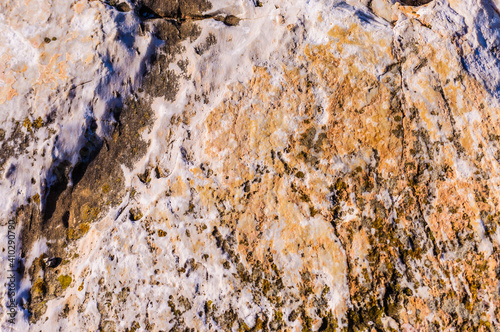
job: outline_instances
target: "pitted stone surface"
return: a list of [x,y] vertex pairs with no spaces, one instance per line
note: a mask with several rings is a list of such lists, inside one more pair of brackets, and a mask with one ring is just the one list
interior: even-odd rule
[[[237,3],[225,1],[165,1],[149,0],[120,2],[27,0],[29,7],[10,0],[0,6],[7,15],[1,17],[0,83],[0,192],[6,199],[1,206],[7,213],[0,221],[5,234],[8,219],[16,220],[20,261],[19,310],[15,327],[21,330],[143,331],[496,331],[499,326],[499,223],[500,101],[499,10],[491,1],[252,1]],[[1,309],[2,327],[8,327],[6,310]]]

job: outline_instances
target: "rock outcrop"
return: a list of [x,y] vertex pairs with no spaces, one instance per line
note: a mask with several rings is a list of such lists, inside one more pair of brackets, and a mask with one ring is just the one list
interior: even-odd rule
[[[45,18],[38,9],[21,16],[21,6],[12,0],[0,6],[8,15],[0,17],[6,49],[0,56],[0,145],[0,192],[5,195],[3,226],[12,218],[18,224],[19,270],[17,327],[36,330],[121,331],[459,331],[496,331],[500,326],[499,264],[500,62],[500,13],[494,1],[465,0],[401,1],[251,1],[235,4],[222,1],[175,1],[143,0],[120,2],[77,1],[28,2],[53,14]],[[41,30],[33,32],[28,25],[36,19]],[[4,308],[2,326],[10,326]]]

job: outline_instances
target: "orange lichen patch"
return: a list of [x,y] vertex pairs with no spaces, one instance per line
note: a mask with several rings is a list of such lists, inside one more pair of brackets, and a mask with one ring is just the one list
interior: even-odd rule
[[16,81],[15,77],[11,71],[11,69],[8,64],[13,57],[5,52],[0,58],[0,104],[2,104],[19,94],[13,87]]
[[[246,99],[244,105],[238,105],[236,100],[228,100],[208,116],[205,123],[206,132],[211,134],[206,138],[208,142],[205,151],[209,157],[227,153],[227,158],[224,159],[224,167],[223,172],[231,178],[245,178],[241,171],[249,168],[245,163],[253,159],[262,159],[271,164],[271,149],[280,150],[285,147],[287,137],[290,133],[294,114],[302,101],[302,96],[289,93],[284,94],[278,87],[273,86],[269,83],[270,77],[265,68],[255,68],[256,74],[250,83],[250,88],[239,85],[232,87],[235,96],[241,95]],[[289,77],[291,81],[287,84],[293,84],[293,75],[296,75],[296,71],[292,70]],[[259,93],[263,88],[269,92],[265,94]],[[235,164],[241,166],[236,168]]]
[[[353,86],[348,82],[344,82],[336,90],[328,109],[330,115],[330,124],[327,133],[328,141],[336,154],[341,156],[349,154],[369,148],[377,150],[381,158],[381,162],[387,172],[395,172],[397,167],[397,158],[400,153],[400,140],[391,133],[397,127],[390,117],[391,111],[386,103],[390,97],[389,92],[383,87],[372,81],[373,85],[372,89],[377,89],[377,94],[372,100],[370,104],[357,108],[362,105],[347,105],[347,96],[357,101],[361,104],[367,102],[366,97],[368,89],[362,90],[358,87]],[[366,151],[369,155],[372,151]]]
[[[495,230],[493,216],[495,201],[488,196],[488,186],[473,172],[493,163],[489,156],[476,159],[475,148],[486,143],[496,127],[483,121],[473,128],[469,125],[494,114],[473,92],[468,97],[462,90],[476,89],[479,96],[488,97],[482,87],[469,77],[455,78],[457,62],[454,54],[424,45],[419,53],[429,64],[412,54],[402,63],[395,63],[391,53],[390,40],[353,25],[347,28],[334,27],[330,33],[331,41],[323,45],[307,46],[287,64],[277,68],[255,67],[252,80],[231,85],[222,102],[211,110],[205,121],[196,127],[202,134],[204,160],[218,160],[216,165],[209,164],[217,179],[207,178],[199,167],[193,167],[190,187],[196,189],[202,208],[221,214],[215,224],[229,226],[236,238],[236,252],[245,266],[267,261],[271,252],[278,270],[296,264],[283,279],[299,284],[303,281],[299,271],[311,274],[313,293],[321,289],[320,274],[328,276],[334,285],[341,289],[348,283],[352,304],[370,307],[377,300],[364,299],[367,292],[375,298],[384,296],[384,288],[393,287],[394,301],[408,298],[408,306],[397,309],[403,322],[424,330],[428,323],[423,319],[434,312],[425,300],[430,297],[438,298],[456,286],[441,280],[450,274],[458,276],[453,258],[442,259],[446,247],[474,237],[484,240],[478,248],[482,255],[492,255],[488,238]],[[415,269],[407,288],[401,284],[400,270]],[[392,68],[380,78],[373,74],[381,62]],[[416,68],[420,68],[404,79],[410,88],[404,90],[400,72],[411,72]],[[317,101],[314,89],[321,89],[327,97]],[[187,188],[180,190],[172,183],[172,191],[187,192]],[[349,53],[354,49],[360,50],[360,57]],[[481,219],[489,220],[488,226],[481,225]],[[346,313],[338,303],[338,314]]]
[[[440,92],[436,90],[436,86],[440,86],[447,98],[446,102],[449,103],[456,116],[466,111],[468,105],[461,102],[463,88],[462,81],[465,77],[456,70],[461,67],[460,59],[457,54],[452,54],[446,45],[439,45],[443,47],[438,47],[429,45],[425,45],[419,58],[414,60],[420,62],[425,61],[425,66],[428,66],[432,70],[432,75],[425,74],[427,81],[422,84],[434,87],[434,91]],[[428,100],[431,101],[430,97]]]
[[475,181],[469,182],[456,180],[454,181],[448,181],[439,184],[435,193],[436,198],[433,202],[434,209],[429,216],[428,222],[436,238],[441,241],[450,241],[455,239],[458,233],[463,233],[465,228],[469,228],[472,232],[473,230],[477,236],[482,237],[484,232],[484,228],[480,222],[480,210],[489,210],[488,204],[481,202],[481,193],[485,192],[484,184]]
[[[204,205],[217,204],[217,201],[227,201],[235,210],[227,221],[236,224],[239,256],[245,257],[251,251],[253,260],[265,261],[267,247],[274,255],[278,268],[285,269],[290,260],[298,259],[303,270],[312,274],[323,273],[330,276],[333,284],[341,288],[345,282],[346,266],[345,255],[336,239],[332,226],[325,220],[328,210],[328,183],[322,174],[317,174],[300,155],[311,149],[310,145],[317,141],[311,130],[317,126],[312,118],[318,110],[310,82],[298,68],[285,66],[280,71],[280,85],[273,85],[268,68],[254,67],[254,77],[246,84],[237,84],[230,87],[231,91],[223,103],[212,111],[205,122],[205,152],[209,158],[220,158],[223,166],[213,172],[223,175],[220,189],[215,185],[198,186],[197,190]],[[309,175],[307,185],[297,184],[294,189],[293,181],[298,173],[292,169],[300,168]],[[291,283],[301,283],[301,277],[297,271],[286,274]],[[344,300],[339,299],[337,309],[339,314],[344,312]],[[314,292],[320,292],[323,287],[319,284],[313,284]],[[317,144],[319,155],[327,145]],[[262,173],[256,172],[255,165],[259,165]],[[303,173],[298,179],[304,179]]]
[[[418,96],[415,96],[407,103],[418,110],[419,114],[426,125],[426,129],[433,141],[439,141],[443,135],[448,136],[453,134],[453,126],[447,113],[447,105],[440,92],[434,89],[428,77],[424,76],[414,77],[411,83],[419,87],[419,92]],[[436,115],[442,115],[439,117]]]
[[[327,273],[331,277],[334,285],[343,285],[346,271],[345,255],[335,237],[329,223],[322,219],[309,220],[307,215],[302,212],[295,201],[287,191],[287,182],[281,179],[268,175],[263,177],[257,191],[246,204],[245,211],[238,219],[237,226],[239,237],[246,240],[238,245],[238,252],[244,256],[251,250],[253,259],[264,260],[266,247],[276,254],[277,263],[280,268],[286,269],[286,260],[301,256],[302,268],[311,272]],[[301,281],[300,276],[290,271],[288,276],[294,284]],[[263,237],[261,233],[270,234]]]
[[49,61],[47,65],[39,65],[39,76],[35,84],[38,85],[44,85],[51,84],[55,89],[60,83],[60,81],[64,81],[68,78],[66,73],[67,69],[67,65],[66,61],[60,61],[59,58],[62,54],[52,54]]
[[[332,232],[331,227],[327,222],[315,221],[305,225],[297,225],[299,220],[285,219],[287,224],[278,238],[288,245],[283,249],[282,254],[286,254],[299,255],[304,254],[303,267],[310,271],[316,271],[326,273],[332,277],[332,283],[335,285],[343,285],[347,267],[345,255]],[[279,244],[276,244],[276,249],[281,249]]]
[[84,61],[85,64],[89,64],[93,62],[94,61],[94,57],[96,57],[92,54],[88,54]]
[[179,176],[177,178],[168,181],[168,188],[170,188],[173,197],[174,196],[187,196],[189,193],[189,189],[186,183],[182,178],[183,177]]
[[[374,33],[363,29],[359,24],[352,23],[349,27],[346,28],[338,26],[334,26],[327,34],[333,39],[326,46],[331,47],[342,54],[342,59],[345,60],[355,62],[357,61],[359,65],[363,64],[363,60],[371,64],[377,64],[381,59],[391,55],[391,46],[390,41],[386,38],[380,38],[376,39]],[[356,50],[360,53],[352,54],[347,58],[346,45],[356,46]]]
[[[400,312],[400,320],[405,324],[417,325],[422,318],[429,315],[430,311],[424,300],[420,298],[416,297],[411,297],[408,301],[408,303],[403,311]],[[418,315],[417,317],[417,313],[419,313]]]
[[[8,25],[14,28],[19,28],[22,24],[26,22],[32,26],[37,26],[41,22],[47,21],[51,14],[51,3],[46,1],[32,0],[6,0],[2,5],[10,9],[10,15],[6,15],[6,21]],[[22,12],[22,20],[17,19]]]
[[87,6],[87,1],[82,0],[75,3],[71,6],[74,11],[78,14],[81,14],[83,11]]
[[[384,170],[388,172],[395,172],[398,167],[397,160],[401,148],[399,139],[393,135],[391,131],[397,126],[390,117],[391,112],[388,105],[384,105],[384,101],[390,99],[389,92],[382,87],[378,88],[378,96],[374,98],[371,104],[365,106],[359,109],[354,105],[350,106],[338,104],[346,101],[344,96],[349,96],[356,100],[366,100],[365,92],[358,89],[345,82],[336,92],[334,96],[338,98],[329,105],[328,111],[331,115],[330,120],[330,125],[327,133],[330,144],[338,155],[347,155],[368,148],[374,149],[378,151]],[[372,89],[377,89],[376,85]],[[363,115],[359,114],[362,111]]]
[[200,179],[203,179],[204,177],[202,170],[198,167],[194,167],[190,169],[190,172],[195,176]]
[[[337,58],[328,49],[333,43],[323,47],[307,47],[305,51],[307,60],[317,75],[316,79],[332,92],[331,101],[327,111],[331,119],[324,131],[308,119],[317,112],[323,111],[314,108],[315,102],[314,96],[308,86],[314,83],[307,80],[297,68],[282,68],[282,86],[279,88],[270,84],[270,76],[266,68],[255,68],[255,78],[246,86],[239,85],[232,87],[234,96],[210,114],[206,122],[207,142],[205,152],[210,156],[219,155],[230,149],[231,153],[226,155],[222,172],[232,178],[251,179],[253,175],[247,163],[251,160],[262,162],[282,175],[297,167],[311,174],[308,186],[315,189],[300,188],[301,193],[294,193],[287,181],[268,175],[264,176],[247,204],[247,212],[239,225],[251,247],[256,249],[258,240],[256,229],[265,229],[266,224],[281,225],[283,220],[287,223],[280,236],[289,239],[290,244],[283,250],[288,253],[297,253],[298,244],[307,247],[312,239],[308,237],[308,226],[297,226],[319,211],[326,215],[327,192],[317,188],[328,188],[328,182],[313,171],[305,154],[316,154],[326,161],[334,155],[345,155],[358,151],[365,151],[368,158],[376,148],[384,169],[391,173],[397,171],[397,158],[400,153],[400,140],[391,136],[392,122],[390,115],[390,91],[384,86],[379,84],[376,78],[360,69],[354,70],[352,76],[342,77],[343,73],[338,67],[345,62],[354,67],[360,62],[353,57],[348,60]],[[371,34],[363,33],[357,37],[358,27],[353,25],[349,30],[332,30],[332,38],[339,38],[347,44],[368,43]],[[345,254],[339,254],[334,260],[338,266],[327,268],[333,276],[340,276]],[[277,161],[275,154],[286,146],[287,140],[290,147],[285,161]],[[376,47],[386,49],[380,52],[390,59],[389,45],[383,41],[377,41]],[[278,220],[260,211],[278,211]],[[332,235],[328,222],[314,220],[314,224],[328,225],[326,233]],[[346,97],[350,98],[345,105],[338,106]],[[317,142],[323,131],[324,140]],[[367,57],[373,61],[378,60],[374,57]],[[350,83],[359,81],[363,84]],[[259,93],[264,90],[270,93]],[[279,206],[274,206],[275,200]],[[315,247],[314,251],[321,250]]]
[[[433,141],[444,139],[439,135],[450,137],[454,135],[464,148],[466,154],[475,159],[477,144],[487,142],[488,133],[493,131],[498,125],[498,119],[491,118],[492,110],[483,101],[488,98],[488,94],[480,83],[465,72],[460,71],[461,66],[458,54],[452,52],[450,47],[444,43],[440,45],[422,44],[418,59],[407,59],[408,62],[413,62],[426,60],[425,65],[431,70],[424,73],[419,72],[411,78],[412,86],[418,87],[418,93],[408,100],[409,104],[416,107],[425,123]],[[478,111],[475,117],[470,119],[472,112]],[[490,121],[479,121],[488,117]],[[457,129],[461,130],[458,134]]]
[[340,59],[334,56],[328,46],[320,45],[322,46],[313,46],[307,45],[305,48],[304,53],[307,57],[307,61],[311,64],[311,68],[315,71],[315,73],[321,81],[325,81],[333,83],[337,82],[339,78],[337,74]]
[[18,95],[18,92],[12,86],[12,84],[16,82],[15,81],[14,79],[9,78],[9,80],[5,82],[7,83],[7,84],[0,87],[0,104],[2,104],[10,100],[14,97]]
[[352,252],[354,260],[357,258],[363,261],[368,254],[368,253],[371,248],[366,232],[363,229],[362,231],[355,233],[353,237],[352,244]]
[[[390,46],[383,37],[375,40],[374,34],[363,30],[357,25],[353,24],[347,29],[336,26],[330,31],[331,41],[325,45],[313,46],[306,47],[305,52],[307,59],[312,65],[312,69],[317,73],[321,86],[327,88],[331,93],[330,103],[327,109],[330,115],[327,132],[328,140],[332,154],[341,156],[364,150],[370,155],[374,149],[379,153],[385,174],[396,172],[401,147],[400,140],[391,133],[399,126],[393,120],[391,105],[391,92],[384,84],[380,84],[375,76],[369,72],[368,68],[374,67],[383,59],[388,62],[392,61]],[[345,45],[353,45],[357,46],[364,45],[361,49],[366,52],[366,56],[351,55],[345,49]],[[342,55],[334,56],[335,49]]]
[[8,62],[12,59],[12,57],[11,55],[7,53],[3,53],[0,58],[0,72],[4,74],[7,67]]
[[199,186],[195,186],[196,191],[198,194],[200,198],[200,202],[202,207],[210,211],[210,210],[214,209],[217,197],[215,193],[215,191],[214,186],[210,185],[197,185]]
[[169,210],[164,208],[164,206],[160,205],[154,205],[149,212],[149,216],[159,224],[161,224],[162,229],[166,230],[168,234],[168,229],[172,228],[170,220],[171,215]]
[[407,16],[413,19],[420,21],[421,16],[418,14],[414,8],[415,7],[407,6],[400,6],[398,9]]
[[[487,100],[487,93],[482,85],[476,80],[464,74],[463,81],[465,88],[465,92],[461,94],[460,101],[464,106],[460,116],[464,117],[464,125],[460,126],[462,130],[462,134],[460,138],[460,142],[465,148],[467,154],[474,158],[476,157],[477,147],[474,143],[480,144],[487,147],[491,139],[490,134],[495,134],[500,125],[500,118],[496,116],[497,110],[484,101]],[[486,156],[481,162],[481,168],[488,169],[496,175],[498,171],[494,166],[497,162]],[[468,118],[470,114],[475,114],[474,118],[470,119]]]
[[18,95],[18,93],[15,89],[11,88],[7,91],[6,95],[6,99],[9,100],[10,100],[14,97]]

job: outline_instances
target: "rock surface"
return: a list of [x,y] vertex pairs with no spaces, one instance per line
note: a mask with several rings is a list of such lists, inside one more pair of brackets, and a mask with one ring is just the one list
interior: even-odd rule
[[[499,3],[491,0],[253,1],[200,0],[73,1],[8,0],[0,3],[0,153],[1,235],[7,239],[9,219],[16,222],[18,269],[17,299],[18,313],[13,327],[6,307],[7,289],[0,288],[2,329],[53,331],[491,331],[500,330],[500,227],[500,16]],[[5,249],[1,255],[2,268],[9,263]],[[7,282],[7,268],[0,275]]]

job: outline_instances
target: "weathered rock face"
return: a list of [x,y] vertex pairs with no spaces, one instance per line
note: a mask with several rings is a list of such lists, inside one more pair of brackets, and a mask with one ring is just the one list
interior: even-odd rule
[[139,0],[136,5],[139,11],[143,13],[150,13],[159,17],[165,18],[184,19],[194,16],[200,16],[205,12],[211,9],[212,7],[211,3],[205,0]]
[[[217,330],[228,331],[417,331],[463,330],[496,331],[499,327],[499,254],[500,70],[500,15],[496,3],[488,1],[271,1],[234,4],[223,1],[164,1],[43,3],[28,1],[54,14],[36,23],[47,30],[34,33],[27,24],[40,18],[40,11],[28,11],[23,19],[17,2],[0,5],[10,16],[0,24],[6,44],[0,80],[1,193],[5,195],[3,226],[10,218],[17,221],[21,264],[18,303],[27,310],[17,316],[18,328],[38,330],[127,331]],[[95,24],[89,27],[81,20],[92,17]],[[8,326],[6,310],[2,311],[4,326]],[[69,23],[68,33],[58,31]]]

